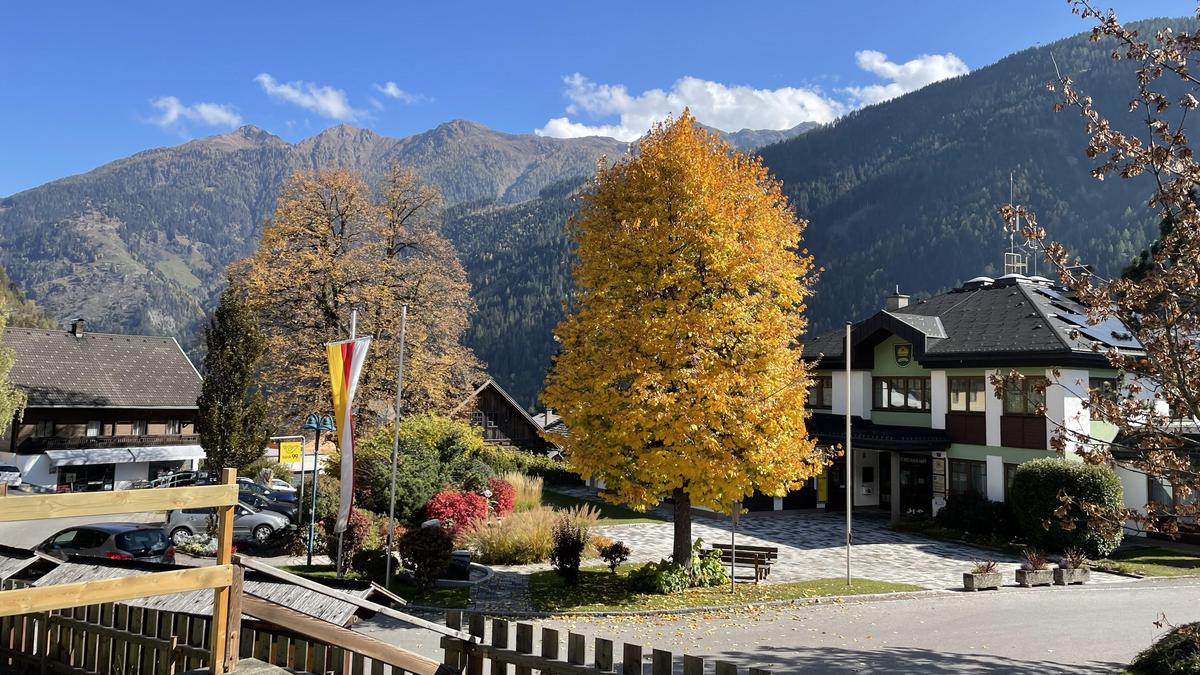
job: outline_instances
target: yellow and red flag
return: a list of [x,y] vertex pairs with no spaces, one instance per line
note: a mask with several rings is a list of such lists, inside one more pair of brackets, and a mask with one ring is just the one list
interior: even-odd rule
[[353,403],[359,379],[371,340],[370,336],[326,344],[337,433],[341,457],[340,475],[341,479],[341,496],[335,531],[343,532],[346,528],[352,505],[354,486],[354,452]]

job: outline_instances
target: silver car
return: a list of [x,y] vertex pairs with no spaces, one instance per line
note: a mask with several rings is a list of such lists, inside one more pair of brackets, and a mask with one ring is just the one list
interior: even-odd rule
[[174,548],[158,526],[141,523],[111,522],[107,523],[96,523],[65,529],[52,536],[36,547],[38,551],[59,559],[65,559],[69,555],[80,555],[122,560],[135,560],[149,562],[173,563],[175,554]]
[[0,484],[7,485],[13,487],[18,487],[22,485],[22,474],[18,467],[11,465],[0,465]]
[[[242,540],[252,538],[258,541],[265,541],[278,531],[287,527],[289,522],[286,516],[270,511],[259,511],[244,503],[239,502],[235,507],[235,516],[233,524],[233,532],[235,540]],[[215,514],[215,507],[177,509],[171,511],[163,529],[176,544],[183,544],[185,536],[193,536],[208,532],[209,518]]]

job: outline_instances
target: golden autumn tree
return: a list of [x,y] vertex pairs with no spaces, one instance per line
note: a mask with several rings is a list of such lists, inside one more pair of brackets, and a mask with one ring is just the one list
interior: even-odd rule
[[405,412],[446,412],[470,393],[471,382],[477,379],[482,365],[462,342],[474,304],[469,294],[469,282],[450,242],[441,234],[441,192],[421,183],[413,171],[395,166],[373,192],[357,172],[333,168],[293,174],[282,188],[273,218],[266,224],[257,252],[229,268],[230,282],[256,317],[267,342],[262,368],[276,429],[294,428],[307,414],[329,410],[328,372],[323,343],[349,337],[351,309],[358,309],[357,334],[374,336],[357,395],[359,419],[368,423],[392,415],[398,359],[401,306],[408,304],[404,389]]
[[821,461],[805,427],[806,370],[798,341],[805,328],[804,303],[810,289],[812,259],[800,245],[804,223],[796,219],[779,187],[757,157],[733,152],[718,137],[697,126],[687,110],[679,119],[657,125],[640,142],[638,152],[608,168],[600,162],[595,179],[583,195],[581,214],[569,225],[578,257],[572,274],[578,291],[568,315],[555,331],[560,345],[542,398],[561,415],[571,434],[560,441],[573,468],[585,477],[604,480],[608,498],[643,510],[671,497],[674,505],[674,560],[682,565],[691,560],[691,506],[730,511],[732,503],[757,491],[779,496],[819,471]]

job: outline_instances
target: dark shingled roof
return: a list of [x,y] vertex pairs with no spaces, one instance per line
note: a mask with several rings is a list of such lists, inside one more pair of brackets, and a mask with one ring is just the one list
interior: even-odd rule
[[[1141,347],[1121,324],[1111,321],[1095,326],[1087,325],[1084,308],[1065,290],[1046,282],[1022,278],[999,278],[995,283],[973,284],[895,310],[881,311],[853,326],[854,361],[863,362],[867,350],[888,334],[900,335],[914,344],[914,358],[921,363],[947,366],[986,363],[1009,364],[1021,362],[1039,366],[1042,361],[1064,365],[1094,361],[1096,365],[1108,365],[1105,357],[1091,348],[1094,343],[1140,353]],[[804,341],[804,351],[807,358],[820,358],[822,367],[839,367],[844,364],[844,328]],[[1076,339],[1071,336],[1072,330],[1081,333]]]
[[67,331],[20,328],[8,328],[3,333],[3,344],[15,351],[15,363],[10,376],[13,383],[27,394],[29,407],[194,408],[200,391],[201,377],[174,338],[90,333],[78,337]]

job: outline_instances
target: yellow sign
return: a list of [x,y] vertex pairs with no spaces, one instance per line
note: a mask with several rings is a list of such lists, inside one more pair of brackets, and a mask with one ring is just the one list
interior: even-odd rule
[[298,441],[281,441],[279,451],[279,462],[282,464],[291,464],[301,462],[302,456],[302,442]]

